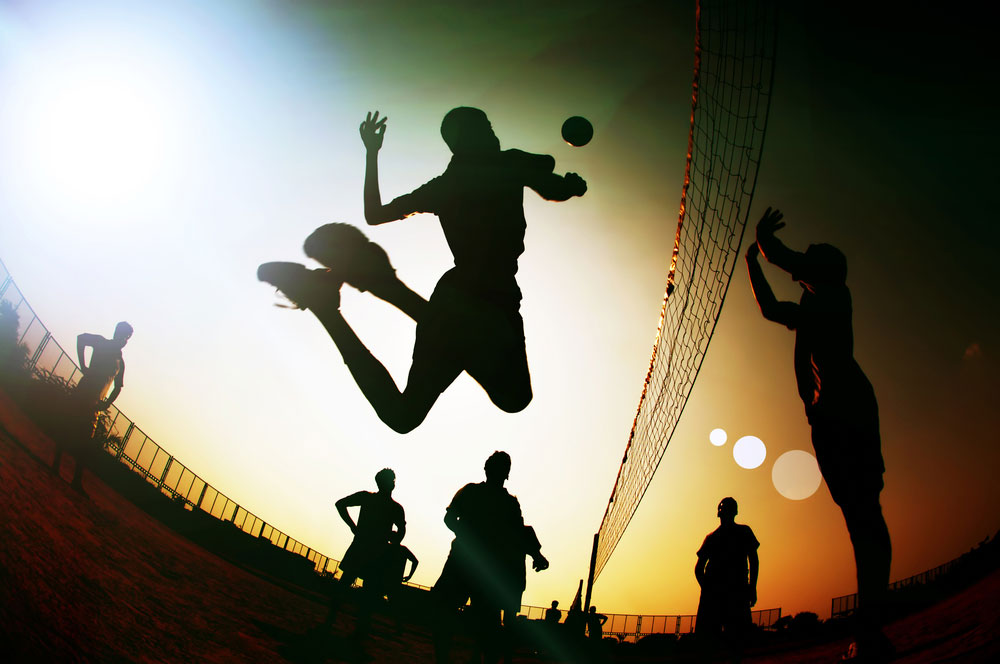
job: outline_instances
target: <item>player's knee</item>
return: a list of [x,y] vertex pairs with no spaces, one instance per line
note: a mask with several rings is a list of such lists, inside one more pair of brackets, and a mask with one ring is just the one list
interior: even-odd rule
[[391,413],[379,413],[380,419],[390,428],[397,433],[402,434],[406,434],[412,431],[420,425],[426,417],[427,412],[417,412],[407,409]]
[[491,399],[495,405],[505,412],[512,413],[516,413],[525,409],[530,403],[533,397],[533,394],[530,388],[522,391],[502,394],[498,395],[491,395]]

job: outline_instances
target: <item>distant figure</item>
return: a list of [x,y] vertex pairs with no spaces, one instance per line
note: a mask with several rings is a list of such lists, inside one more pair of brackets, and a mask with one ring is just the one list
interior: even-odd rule
[[[311,309],[327,329],[358,385],[382,421],[398,433],[410,432],[422,422],[440,394],[465,370],[481,385],[495,404],[507,413],[522,411],[532,399],[520,306],[521,292],[515,279],[526,227],[523,209],[523,188],[529,187],[547,200],[562,201],[586,193],[586,182],[576,174],[556,175],[554,158],[515,150],[502,150],[486,114],[477,108],[458,107],[445,114],[440,133],[454,155],[444,173],[414,191],[383,205],[378,180],[378,153],[382,146],[387,118],[369,113],[359,128],[367,152],[364,201],[366,222],[373,226],[425,212],[437,214],[456,265],[439,280],[428,302],[397,278],[385,252],[352,227],[337,223],[320,227],[305,241],[305,253],[330,269],[314,271],[293,263],[265,263],[258,271],[258,278],[275,286],[300,307]],[[339,290],[344,281],[389,302],[417,321],[413,360],[405,388],[401,392],[382,364],[370,353],[339,312]]]
[[608,617],[602,614],[597,613],[596,606],[592,605],[587,616],[587,627],[588,637],[594,642],[600,643],[603,639],[603,625],[607,622]]
[[456,534],[442,572],[432,591],[442,616],[436,631],[435,644],[438,661],[447,661],[450,644],[450,620],[456,609],[471,601],[480,647],[489,657],[506,648],[500,642],[500,616],[502,611],[506,624],[512,624],[525,586],[524,558],[526,554],[532,557],[534,570],[541,571],[549,567],[532,529],[525,527],[519,502],[503,486],[509,475],[511,462],[508,453],[497,451],[485,463],[486,482],[468,484],[458,491],[446,511],[445,524]]
[[[71,486],[78,491],[83,492],[82,479],[83,470],[98,450],[94,438],[97,426],[99,412],[109,408],[122,391],[125,367],[122,350],[134,332],[132,326],[126,322],[118,322],[111,340],[96,334],[84,333],[77,336],[77,350],[79,366],[83,375],[73,391],[68,404],[67,442],[57,441],[52,471],[58,474],[66,442],[75,448],[76,464]],[[86,360],[85,354],[88,347],[92,349],[89,364]]]
[[562,615],[562,611],[558,609],[559,602],[557,600],[553,600],[549,609],[546,610],[544,619],[545,619],[546,624],[552,625],[556,625],[560,623]]
[[[747,249],[746,258],[753,292],[764,317],[796,331],[794,362],[797,385],[812,432],[812,440],[819,467],[835,502],[842,510],[855,554],[859,602],[856,652],[862,657],[879,658],[891,655],[892,647],[880,630],[890,572],[891,541],[879,501],[885,469],[881,449],[878,407],[873,387],[853,356],[852,302],[846,282],[847,260],[839,250],[829,244],[810,245],[805,254],[788,249],[774,234],[784,226],[780,211],[768,208],[756,227],[756,242]],[[756,258],[759,254],[791,275],[804,289],[799,303],[777,301]]]
[[718,504],[717,515],[721,522],[719,527],[707,536],[697,553],[695,576],[702,589],[695,626],[697,635],[717,638],[724,634],[728,642],[739,647],[752,622],[751,607],[756,604],[759,563],[757,551],[759,544],[750,526],[734,523],[739,508],[735,499],[726,496]]
[[[338,500],[335,505],[340,516],[355,535],[340,564],[342,574],[332,595],[330,610],[322,628],[328,629],[334,622],[346,592],[359,577],[364,580],[363,605],[359,613],[356,636],[361,640],[367,633],[371,611],[378,600],[383,596],[386,560],[391,551],[390,540],[400,542],[405,534],[405,515],[402,506],[390,497],[395,486],[395,473],[386,467],[375,475],[378,492],[359,491]],[[348,507],[360,507],[356,523],[348,511]]]

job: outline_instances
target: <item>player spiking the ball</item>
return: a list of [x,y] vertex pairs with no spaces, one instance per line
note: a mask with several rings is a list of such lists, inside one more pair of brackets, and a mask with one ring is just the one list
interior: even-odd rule
[[[576,173],[554,174],[554,158],[513,149],[503,150],[484,111],[462,106],[446,113],[440,131],[453,156],[444,173],[411,192],[383,204],[379,185],[378,154],[383,144],[387,118],[370,112],[358,128],[367,153],[364,193],[365,218],[369,225],[377,225],[425,212],[437,215],[454,258],[454,266],[441,277],[428,301],[398,279],[383,248],[369,241],[353,226],[332,223],[318,228],[305,240],[304,253],[326,266],[326,270],[309,270],[295,263],[264,263],[258,270],[258,278],[275,286],[301,308],[311,310],[326,328],[356,381],[382,421],[398,433],[410,432],[423,421],[440,394],[465,370],[483,387],[494,404],[506,412],[520,412],[530,403],[532,396],[520,307],[521,293],[515,278],[526,229],[523,207],[523,190],[527,186],[548,201],[564,201],[587,192],[586,182]],[[401,392],[383,365],[370,353],[339,312],[339,290],[343,282],[369,292],[402,310],[417,322],[413,359],[405,388]]]

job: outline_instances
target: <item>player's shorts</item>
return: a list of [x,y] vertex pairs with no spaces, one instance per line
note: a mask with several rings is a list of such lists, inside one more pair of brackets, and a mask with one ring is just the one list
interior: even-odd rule
[[362,578],[367,583],[380,583],[384,575],[383,571],[388,544],[384,541],[365,537],[355,537],[345,554],[339,566],[343,574]]
[[697,634],[710,634],[717,633],[723,630],[730,634],[747,629],[752,623],[749,586],[745,583],[730,589],[703,589],[699,603],[695,627]]
[[[452,269],[440,279],[428,303],[426,313],[417,326],[411,375],[419,374],[440,392],[446,388],[460,372],[466,371],[492,394],[491,387],[499,382],[509,383],[512,391],[526,389],[530,397],[530,383],[525,348],[523,321],[519,311],[519,293],[483,293],[466,290],[456,269]],[[438,381],[428,377],[438,376]]]
[[860,385],[851,394],[839,399],[828,399],[818,404],[809,411],[809,420],[812,430],[812,440],[819,467],[835,502],[842,507],[848,504],[858,504],[876,500],[883,487],[884,460],[882,456],[877,403],[870,385],[866,380],[864,385]]

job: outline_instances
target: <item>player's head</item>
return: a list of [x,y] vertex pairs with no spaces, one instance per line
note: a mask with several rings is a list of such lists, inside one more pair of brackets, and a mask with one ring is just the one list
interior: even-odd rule
[[453,109],[446,114],[441,125],[441,133],[444,140],[454,155],[480,154],[499,151],[500,146],[491,124],[485,113],[480,109],[469,107],[459,107]]
[[133,334],[133,327],[128,322],[122,321],[117,324],[113,336],[114,340],[124,345]]
[[511,458],[506,452],[500,451],[495,451],[486,461],[484,467],[485,473],[488,480],[498,481],[502,482],[508,478],[511,466]]
[[403,537],[402,533],[398,530],[392,530],[389,535],[389,540],[390,544],[396,545],[400,544]]
[[380,491],[387,492],[391,492],[395,485],[395,475],[394,471],[388,468],[384,468],[375,474],[375,481]]
[[830,244],[812,244],[806,251],[800,269],[792,273],[792,278],[808,286],[836,286],[846,284],[847,270],[847,263],[846,258],[840,250]]
[[550,607],[554,609],[557,608],[559,604],[558,600],[553,600]]
[[725,497],[719,502],[717,510],[717,516],[721,519],[727,519],[725,518],[734,519],[738,512],[738,506],[736,500],[731,497]]

